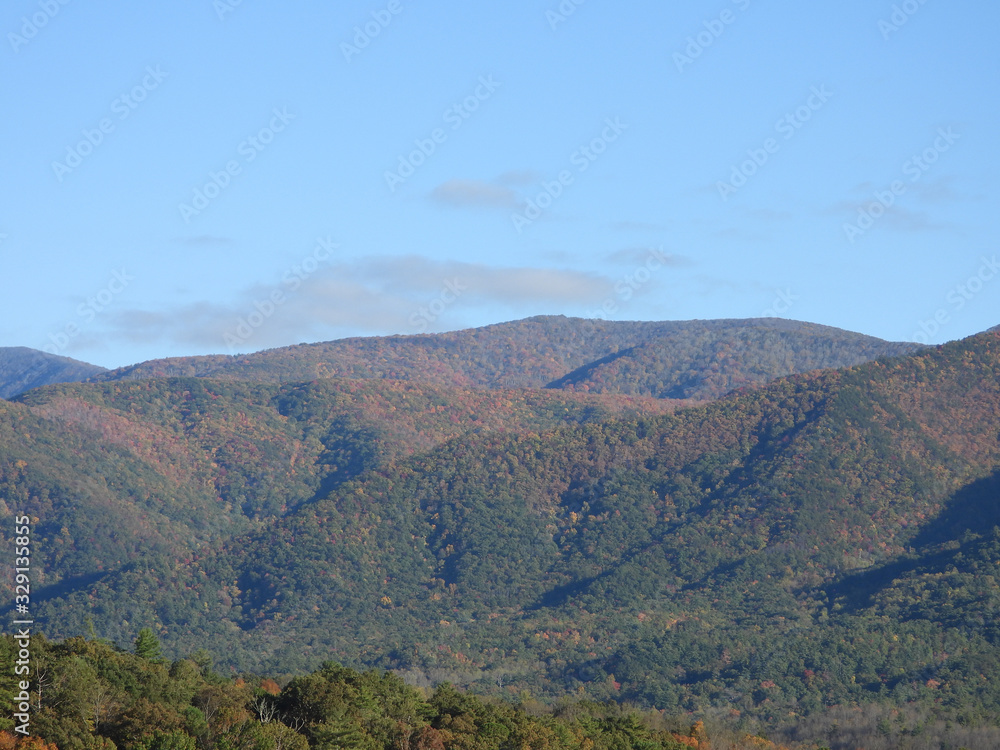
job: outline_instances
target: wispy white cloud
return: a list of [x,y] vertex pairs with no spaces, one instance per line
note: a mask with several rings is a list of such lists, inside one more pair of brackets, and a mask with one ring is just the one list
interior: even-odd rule
[[140,343],[165,342],[203,350],[226,351],[225,338],[243,321],[250,321],[253,333],[243,351],[344,335],[345,331],[381,333],[387,331],[410,332],[413,313],[452,290],[455,313],[501,305],[528,316],[547,306],[587,306],[609,294],[615,282],[610,277],[563,268],[498,267],[486,264],[436,260],[416,255],[374,257],[331,264],[293,285],[280,278],[273,284],[258,284],[239,291],[229,303],[221,304],[205,301],[159,309],[125,309],[109,315],[98,336],[106,342]]
[[960,200],[961,196],[953,188],[955,177],[949,176],[933,180],[926,180],[912,184],[912,188],[920,200],[927,203],[945,203]]
[[544,179],[543,175],[532,170],[512,170],[505,173],[496,178],[495,182],[500,185],[519,186],[528,186],[537,184]]
[[478,207],[512,209],[518,206],[518,197],[516,193],[508,188],[483,181],[454,179],[441,184],[432,191],[431,198],[435,201],[457,207]]
[[793,216],[792,212],[763,208],[749,210],[748,213],[752,218],[767,222],[782,222],[790,220]]
[[[938,231],[952,228],[950,223],[934,221],[928,212],[910,209],[896,203],[890,206],[879,204],[881,212],[879,220],[880,224],[899,231]],[[841,201],[825,211],[826,214],[846,217],[853,222],[861,211],[869,211],[875,200],[858,200]]]
[[767,241],[768,237],[762,233],[738,227],[729,227],[712,232],[713,236],[723,239],[744,242],[758,242]]
[[608,262],[627,265],[643,265],[649,260],[651,256],[664,265],[677,268],[688,267],[695,264],[692,258],[679,254],[666,252],[661,249],[646,247],[627,247],[611,253],[604,258]]
[[226,237],[210,235],[200,235],[196,236],[183,238],[175,238],[174,242],[192,246],[229,245],[233,243],[233,239]]
[[664,224],[636,221],[627,221],[621,221],[613,222],[611,226],[614,230],[621,231],[664,231],[669,228]]

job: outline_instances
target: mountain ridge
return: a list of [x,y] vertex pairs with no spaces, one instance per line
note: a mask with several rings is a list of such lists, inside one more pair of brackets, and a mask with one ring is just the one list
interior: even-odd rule
[[[833,327],[778,318],[671,321],[605,321],[549,315],[442,333],[357,337],[274,348],[241,355],[204,355],[155,359],[111,370],[21,347],[0,348],[0,397],[10,398],[38,386],[62,382],[96,382],[154,377],[189,376],[270,382],[302,381],[332,377],[405,379],[454,386],[558,388],[701,400],[717,397],[736,388],[808,369],[846,366],[878,357],[919,350],[919,344],[887,341]],[[773,361],[756,361],[742,373],[745,350],[753,347],[771,354]],[[700,374],[712,367],[711,357],[729,356],[726,373]],[[623,376],[639,378],[642,384],[620,382]]]
[[[462,387],[512,387],[588,389],[672,398],[712,399],[741,386],[764,383],[773,378],[805,370],[847,366],[876,358],[918,351],[919,344],[891,342],[827,326],[775,318],[637,322],[591,320],[561,316],[538,316],[521,320],[446,333],[352,338],[266,350],[246,355],[220,355],[154,360],[107,372],[93,380],[104,381],[149,377],[188,376],[268,382],[302,381],[332,377],[399,379]],[[641,371],[642,384],[625,388],[621,373],[600,372],[600,382],[591,383],[568,379],[572,373],[595,366],[595,362],[641,347],[644,358],[631,369]],[[729,358],[724,369],[715,361],[725,356]],[[752,358],[755,365],[743,367]]]

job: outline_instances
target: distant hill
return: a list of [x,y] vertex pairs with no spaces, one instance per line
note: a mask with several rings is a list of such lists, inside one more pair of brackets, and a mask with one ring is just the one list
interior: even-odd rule
[[106,372],[106,369],[98,366],[24,347],[0,347],[0,398],[8,399],[33,388],[54,383],[79,382]]
[[589,320],[559,316],[542,316],[479,328],[441,334],[356,338],[281,348],[240,356],[221,355],[154,360],[105,373],[100,379],[109,380],[179,376],[270,382],[305,381],[332,377],[398,379],[446,386],[551,388],[701,400],[716,398],[739,387],[762,384],[778,377],[820,368],[851,366],[880,357],[910,353],[921,348],[915,343],[896,343],[820,325],[778,319],[636,322]]

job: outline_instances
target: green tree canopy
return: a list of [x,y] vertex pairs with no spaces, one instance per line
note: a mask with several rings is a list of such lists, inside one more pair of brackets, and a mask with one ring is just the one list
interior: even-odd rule
[[141,629],[135,641],[134,652],[137,656],[151,662],[158,662],[162,661],[161,654],[161,647],[159,641],[150,628],[146,627]]

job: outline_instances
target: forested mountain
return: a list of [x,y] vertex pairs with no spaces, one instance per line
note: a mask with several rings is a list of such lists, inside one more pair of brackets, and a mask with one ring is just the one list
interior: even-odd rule
[[214,381],[188,378],[87,385],[57,385],[30,391],[14,402],[0,402],[0,493],[1,511],[17,508],[37,515],[43,565],[38,566],[36,583],[65,586],[147,559],[189,559],[200,547],[274,520],[364,471],[464,435],[500,430],[539,432],[564,424],[603,420],[619,414],[660,414],[675,408],[673,402],[626,397],[585,396],[555,392],[447,389],[395,381],[327,381],[284,385]]
[[7,399],[33,388],[54,383],[79,382],[106,372],[104,368],[67,358],[24,347],[0,347],[0,398]]
[[0,405],[0,476],[7,508],[35,516],[39,574],[35,618],[52,637],[90,632],[127,644],[145,624],[154,628],[171,656],[209,647],[227,665],[289,675],[333,659],[352,666],[394,668],[418,685],[449,680],[484,693],[624,699],[673,712],[776,723],[849,704],[908,705],[963,721],[992,720],[1000,710],[997,576],[1000,563],[1000,333],[988,333],[907,356],[790,377],[697,407],[643,398],[556,391],[467,389],[368,379],[276,384],[182,378],[49,386]]
[[334,377],[399,379],[459,387],[543,387],[676,398],[710,399],[746,385],[758,385],[778,377],[823,368],[851,366],[883,356],[903,354],[920,349],[916,344],[894,343],[825,326],[780,319],[643,322],[623,322],[542,316],[479,328],[440,334],[359,338],[290,347],[237,356],[188,357],[152,361],[108,372],[98,379],[107,380],[177,376],[270,382],[302,381]]

